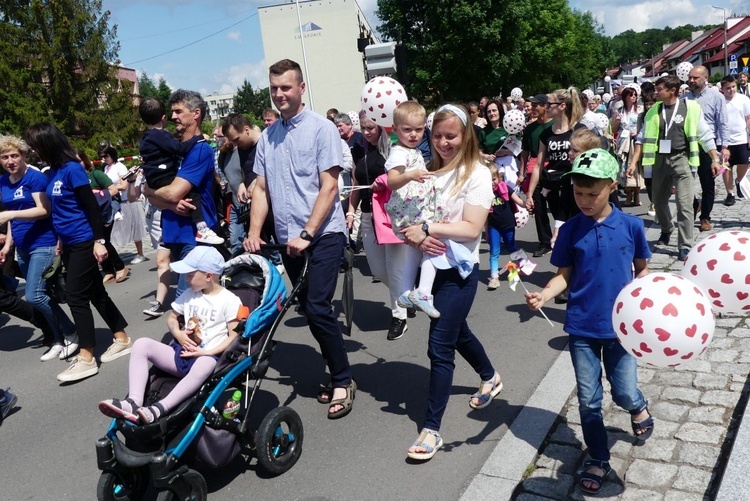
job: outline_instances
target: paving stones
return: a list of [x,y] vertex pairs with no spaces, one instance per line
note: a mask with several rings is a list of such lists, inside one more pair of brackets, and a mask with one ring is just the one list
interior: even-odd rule
[[697,443],[706,443],[716,445],[720,444],[725,430],[723,427],[714,425],[706,425],[699,423],[690,422],[683,424],[675,435],[675,438],[683,441]]
[[631,464],[627,471],[626,478],[627,482],[642,488],[661,489],[670,486],[678,471],[678,466],[671,464],[640,459],[636,459]]

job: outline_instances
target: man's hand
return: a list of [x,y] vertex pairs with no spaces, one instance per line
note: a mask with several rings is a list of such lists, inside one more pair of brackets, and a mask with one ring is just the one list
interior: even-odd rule
[[267,243],[261,239],[258,235],[249,235],[243,242],[243,247],[247,252],[256,253],[260,252],[261,245]]
[[245,183],[240,183],[238,187],[236,197],[239,203],[243,204],[247,203],[248,199],[248,194],[247,189],[244,184]]
[[304,251],[306,249],[310,246],[311,242],[300,237],[297,237],[287,243],[287,254],[293,257],[297,257],[301,255]]
[[533,211],[534,207],[534,202],[532,197],[527,194],[526,197],[524,205],[528,211]]
[[728,163],[730,156],[730,151],[728,147],[724,147],[721,151],[721,156],[720,161],[724,163]]

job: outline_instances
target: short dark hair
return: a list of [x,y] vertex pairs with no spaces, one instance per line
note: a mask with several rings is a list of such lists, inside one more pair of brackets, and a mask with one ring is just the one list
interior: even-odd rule
[[682,84],[681,80],[675,75],[666,75],[661,77],[655,82],[655,86],[663,85],[667,89],[673,89],[679,91],[679,89]]
[[303,82],[303,78],[302,71],[300,65],[296,62],[292,60],[288,59],[283,59],[273,64],[269,69],[269,75],[281,75],[289,71],[294,71],[298,82],[299,83]]
[[166,114],[166,109],[163,103],[158,99],[154,97],[147,97],[142,99],[139,108],[139,114],[142,120],[148,125],[155,125],[159,123]]
[[200,109],[200,116],[198,121],[201,122],[205,118],[207,110],[207,106],[200,93],[193,91],[182,89],[178,89],[170,95],[169,102],[170,107],[177,103],[184,103],[191,110]]
[[276,119],[280,118],[280,116],[279,112],[272,108],[265,108],[262,113],[262,117],[264,117],[269,114],[274,115]]
[[241,131],[246,127],[252,127],[252,124],[248,118],[243,115],[239,113],[231,113],[223,120],[221,129],[223,134],[226,135],[230,127],[237,132]]
[[118,152],[117,151],[114,147],[110,146],[107,147],[102,150],[102,154],[106,155],[113,159],[113,160],[117,160],[118,156]]
[[731,75],[727,75],[720,80],[720,86],[722,86],[722,88],[725,83],[736,83],[737,79],[733,76]]
[[610,185],[613,181],[612,179],[604,178],[596,178],[588,176],[584,174],[572,173],[570,176],[573,183],[582,187],[589,188],[593,187],[597,182],[601,181],[605,181]]

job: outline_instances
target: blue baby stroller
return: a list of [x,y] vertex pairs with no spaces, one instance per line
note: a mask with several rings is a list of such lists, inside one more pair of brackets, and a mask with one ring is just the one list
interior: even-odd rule
[[[243,446],[253,452],[262,468],[272,475],[279,475],[289,470],[300,457],[303,439],[303,427],[299,415],[290,407],[278,407],[264,417],[257,431],[250,430],[248,420],[256,393],[269,366],[269,360],[274,348],[273,335],[305,279],[307,265],[288,299],[285,283],[277,270],[261,255],[243,254],[227,262],[223,278],[225,287],[238,295],[251,312],[244,325],[244,330],[221,356],[213,374],[197,393],[167,415],[150,424],[139,426],[122,419],[113,419],[105,436],[96,442],[98,468],[102,471],[97,488],[98,500],[141,500],[152,480],[159,500],[204,500],[208,497],[206,481],[195,468],[206,467],[219,468],[231,462],[240,452]],[[145,406],[163,398],[178,383],[176,378],[152,369],[145,399]],[[245,386],[243,409],[234,421],[226,419],[215,409],[221,409],[231,390]],[[255,381],[250,392],[250,378]]]

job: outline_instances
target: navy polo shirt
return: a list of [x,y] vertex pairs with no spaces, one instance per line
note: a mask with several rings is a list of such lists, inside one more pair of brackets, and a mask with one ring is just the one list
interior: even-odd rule
[[612,322],[612,311],[617,295],[633,278],[632,265],[634,259],[649,259],[651,254],[646,238],[642,219],[624,213],[610,204],[613,210],[601,223],[581,213],[568,220],[560,229],[551,258],[552,265],[562,268],[572,267],[569,288],[569,298],[564,329],[567,333],[585,337],[608,339],[616,337]]

